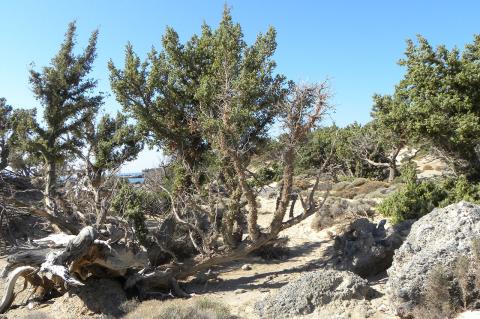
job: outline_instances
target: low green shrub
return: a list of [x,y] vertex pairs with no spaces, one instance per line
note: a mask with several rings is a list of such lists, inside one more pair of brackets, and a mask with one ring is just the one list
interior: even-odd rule
[[428,213],[440,203],[446,196],[443,190],[431,181],[426,181],[418,182],[416,177],[415,166],[407,164],[402,170],[402,180],[405,184],[397,191],[385,199],[381,204],[377,206],[377,210],[383,215],[391,218],[393,223],[397,223],[410,219],[416,219]]
[[380,204],[377,207],[378,212],[387,217],[390,217],[393,223],[397,223],[409,219],[417,219],[430,212],[437,207],[442,207],[464,200],[476,203],[480,203],[480,197],[479,186],[470,182],[463,176],[456,178],[452,178],[442,181],[435,181],[431,180],[417,181],[415,166],[408,164],[402,170],[401,178],[404,184],[399,190],[388,197]]
[[255,175],[255,178],[253,182],[254,186],[261,187],[269,184],[273,182],[278,181],[282,178],[282,169],[281,165],[277,162],[274,162],[267,166],[265,166],[260,168]]
[[110,207],[112,213],[125,217],[131,224],[135,232],[135,234],[139,242],[144,245],[148,243],[148,230],[145,223],[147,213],[153,213],[156,209],[156,198],[153,194],[143,189],[135,187],[125,182],[120,188],[113,198]]
[[474,203],[480,203],[480,188],[479,184],[470,183],[465,176],[461,176],[455,179],[447,179],[442,185],[447,195],[441,204],[442,207],[454,203],[464,200]]

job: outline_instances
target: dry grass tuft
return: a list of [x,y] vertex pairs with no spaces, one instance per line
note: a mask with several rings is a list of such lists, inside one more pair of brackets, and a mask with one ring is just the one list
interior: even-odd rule
[[216,301],[201,297],[187,300],[180,299],[168,300],[167,301],[151,300],[140,303],[136,309],[125,316],[126,319],[133,319],[137,318],[150,319],[162,319],[166,318],[185,319],[232,319],[236,317],[232,316],[228,307]]
[[453,318],[458,313],[468,310],[477,309],[479,305],[477,300],[480,296],[480,245],[478,240],[474,240],[473,247],[473,258],[469,258],[465,256],[460,256],[456,261],[452,270],[450,270],[439,267],[432,269],[429,274],[427,279],[424,293],[421,302],[413,311],[414,318],[431,319]]

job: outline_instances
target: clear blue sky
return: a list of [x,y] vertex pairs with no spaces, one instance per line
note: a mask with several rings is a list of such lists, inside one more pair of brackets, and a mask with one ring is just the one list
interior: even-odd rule
[[[123,64],[123,52],[125,44],[130,41],[142,57],[153,45],[160,49],[160,39],[167,25],[172,26],[184,40],[199,32],[203,20],[214,27],[218,24],[225,3],[231,7],[234,20],[241,23],[247,42],[251,43],[258,32],[263,32],[271,25],[276,28],[278,46],[275,58],[278,65],[277,71],[294,80],[311,82],[330,78],[334,95],[333,102],[337,109],[332,118],[341,126],[355,121],[368,122],[372,94],[377,93],[391,93],[396,82],[401,78],[403,71],[396,63],[403,53],[406,39],[422,33],[433,45],[442,44],[461,47],[472,40],[473,34],[480,33],[480,1],[366,1],[328,1],[312,0],[282,1],[278,0],[198,1],[133,1],[119,0],[103,1],[5,0],[0,2],[0,97],[7,98],[8,103],[16,107],[31,107],[38,106],[31,93],[28,81],[28,69],[32,61],[38,68],[47,64],[58,49],[68,23],[73,20],[77,21],[79,47],[84,46],[91,31],[99,27],[98,56],[92,76],[99,79],[99,91],[110,92],[107,63],[110,58],[117,64]],[[147,151],[134,163],[128,164],[124,171],[134,171],[157,164],[160,158],[156,153]],[[112,95],[106,102],[105,109],[112,113],[120,108]]]

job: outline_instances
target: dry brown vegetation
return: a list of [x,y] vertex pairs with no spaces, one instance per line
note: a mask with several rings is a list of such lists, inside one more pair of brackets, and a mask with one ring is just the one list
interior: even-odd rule
[[385,182],[381,181],[373,180],[358,179],[341,189],[332,192],[332,196],[336,196],[344,198],[348,198],[351,199],[358,195],[368,194],[380,188],[384,188],[389,186],[389,184]]

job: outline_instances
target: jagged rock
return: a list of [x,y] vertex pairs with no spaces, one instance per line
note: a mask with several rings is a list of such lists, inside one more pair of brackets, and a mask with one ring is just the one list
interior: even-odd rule
[[435,209],[415,222],[408,236],[403,244],[395,253],[392,265],[388,271],[389,277],[387,284],[387,291],[391,304],[392,310],[403,316],[409,315],[415,306],[420,303],[425,292],[426,283],[431,271],[440,267],[451,270],[454,266],[459,256],[472,257],[476,238],[480,237],[480,206],[463,201],[440,209]]
[[262,318],[292,318],[293,316],[309,314],[315,311],[315,309],[334,302],[356,299],[360,300],[365,299],[369,290],[367,281],[350,272],[327,269],[317,271],[304,274],[298,279],[289,283],[278,290],[275,294],[267,296],[262,300],[255,304],[254,308],[257,314]]
[[406,221],[397,225],[392,226],[385,229],[386,220],[382,220],[377,224],[370,222],[367,218],[362,218],[356,220],[348,226],[343,234],[335,238],[335,254],[334,263],[335,267],[344,270],[349,270],[365,278],[383,272],[391,266],[395,249],[399,248],[409,232],[413,221]]

